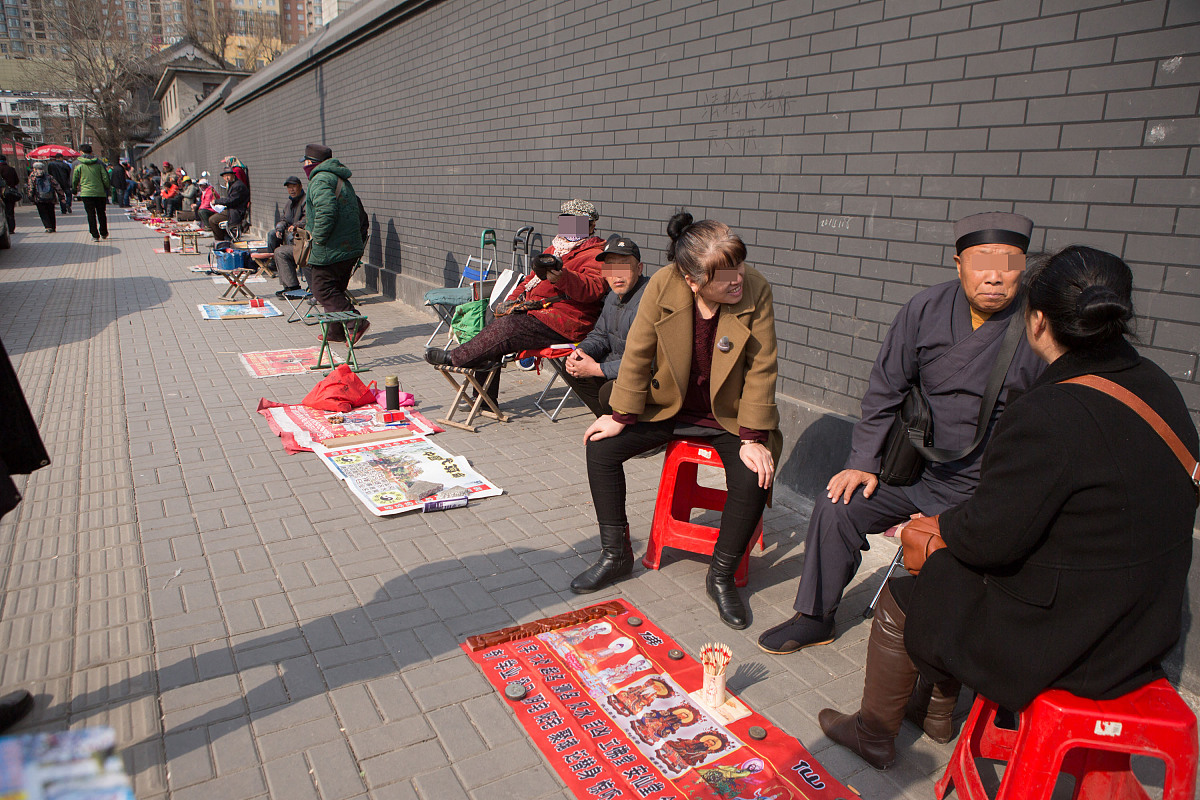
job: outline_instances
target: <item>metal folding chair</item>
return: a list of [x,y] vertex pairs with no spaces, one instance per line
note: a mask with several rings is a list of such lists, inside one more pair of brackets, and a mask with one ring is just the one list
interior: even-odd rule
[[[455,309],[460,305],[471,301],[473,296],[470,282],[486,280],[498,258],[495,230],[485,228],[480,235],[480,256],[468,256],[457,286],[431,290],[425,293],[425,306],[432,308],[439,317],[439,323],[425,344],[428,348],[444,327],[448,330],[447,345],[453,340],[453,333],[449,328]],[[486,250],[490,246],[492,250],[492,259],[486,259]]]
[[[869,619],[873,617],[874,611],[884,588],[893,573],[897,567],[903,567],[903,548],[901,545],[897,550],[867,609],[864,610],[863,615],[864,619]],[[884,536],[891,537],[895,537],[897,534],[896,530],[898,526],[894,526],[883,533]]]
[[[518,361],[528,358],[533,358],[550,365],[551,377],[535,401],[535,406],[554,423],[568,399],[574,395],[573,389],[568,385],[558,399],[553,411],[547,410],[546,397],[560,376],[565,379],[563,363],[565,359],[574,349],[573,345],[562,344],[536,350],[529,350],[518,353],[516,357]],[[551,398],[550,403],[556,402]]]

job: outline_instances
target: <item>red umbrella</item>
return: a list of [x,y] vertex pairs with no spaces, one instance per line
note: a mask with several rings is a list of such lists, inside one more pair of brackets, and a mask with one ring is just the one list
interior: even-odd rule
[[27,153],[26,157],[32,159],[43,159],[48,157],[61,155],[67,158],[72,159],[79,157],[81,153],[67,146],[53,145],[42,145]]

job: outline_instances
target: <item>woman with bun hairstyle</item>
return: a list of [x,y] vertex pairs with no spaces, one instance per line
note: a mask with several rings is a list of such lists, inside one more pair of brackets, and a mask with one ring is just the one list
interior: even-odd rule
[[678,213],[668,222],[668,265],[651,276],[632,327],[609,403],[615,414],[599,417],[585,432],[589,482],[599,525],[602,553],[598,562],[571,582],[573,593],[591,593],[631,574],[634,562],[626,513],[625,461],[682,436],[706,438],[720,455],[725,469],[728,494],[706,583],[707,594],[716,603],[722,622],[738,630],[749,626],[749,616],[734,584],[734,572],[745,554],[764,508],[783,446],[775,397],[777,374],[777,350],[771,286],[759,272],[745,264],[746,247],[726,224],[709,220],[694,222],[691,214]]
[[854,714],[822,710],[818,718],[824,733],[881,770],[895,761],[894,740],[908,708],[909,719],[928,730],[920,700],[958,680],[1006,708],[1019,711],[1048,687],[1093,699],[1113,699],[1163,676],[1159,662],[1179,639],[1197,500],[1196,485],[1162,437],[1130,407],[1096,388],[1063,382],[1084,375],[1100,376],[1135,394],[1161,417],[1195,459],[1198,436],[1177,386],[1163,370],[1138,354],[1125,338],[1133,331],[1132,272],[1117,255],[1072,245],[1027,269],[1026,337],[1048,368],[1003,414],[983,457],[980,487],[970,499],[936,517],[916,520],[902,534],[907,546],[936,531],[920,574],[890,580],[871,624],[862,707]]

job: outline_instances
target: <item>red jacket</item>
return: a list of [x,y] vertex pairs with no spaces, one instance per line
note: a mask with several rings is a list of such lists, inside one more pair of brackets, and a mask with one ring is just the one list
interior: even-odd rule
[[[528,313],[564,337],[564,342],[579,342],[593,328],[599,316],[608,286],[601,274],[601,263],[595,257],[604,250],[605,240],[594,236],[581,242],[563,257],[563,269],[557,283],[546,280],[539,282],[527,295],[525,299],[533,300],[548,299],[561,294],[566,296],[546,308]],[[508,299],[515,299],[525,292],[532,274],[514,289]],[[554,247],[549,247],[543,252],[552,253]]]
[[178,184],[171,183],[161,189],[161,197],[164,199],[170,199],[176,196],[179,192]]

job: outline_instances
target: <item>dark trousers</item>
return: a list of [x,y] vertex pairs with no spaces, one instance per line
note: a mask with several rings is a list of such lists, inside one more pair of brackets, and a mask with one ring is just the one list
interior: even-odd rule
[[80,197],[87,215],[89,230],[93,238],[106,238],[109,234],[106,213],[107,197]]
[[60,202],[60,211],[65,214],[70,214],[72,210],[72,193],[69,191],[65,191],[64,198]]
[[54,201],[44,203],[39,202],[36,205],[43,227],[51,231],[56,231],[56,218],[54,205]]
[[836,610],[844,591],[861,564],[861,552],[869,548],[866,534],[883,532],[894,525],[906,521],[919,510],[908,498],[901,488],[880,482],[871,497],[864,499],[861,488],[855,492],[848,504],[833,503],[823,494],[816,499],[805,543],[803,571],[794,606],[795,611],[814,616],[824,616]]
[[[617,436],[586,443],[586,456],[589,482],[598,524],[623,526],[627,524],[626,507],[626,484],[623,463],[631,458],[666,443],[676,437],[674,419],[661,422],[641,422],[628,426]],[[740,460],[741,439],[723,430],[713,429],[709,441],[720,456],[725,469],[727,496],[715,549],[720,553],[739,556],[744,553],[763,513],[769,491],[758,486],[758,475]],[[688,437],[695,435],[695,426],[688,426]]]
[[[355,258],[324,265],[310,265],[310,289],[315,299],[326,313],[352,310],[354,306],[348,292],[348,284],[359,259]],[[339,341],[345,338],[344,326],[330,326],[329,336],[331,341]]]
[[220,228],[220,223],[227,222],[229,217],[227,212],[222,212],[210,215],[207,224],[214,237],[214,241],[228,241],[230,237],[226,229]]
[[15,231],[15,207],[19,200],[19,197],[3,197],[4,206],[4,210],[7,226],[10,233]]
[[602,396],[601,389],[610,382],[608,378],[601,376],[573,377],[566,371],[565,365],[559,374],[565,382],[596,417],[614,413],[607,402],[611,389]]

